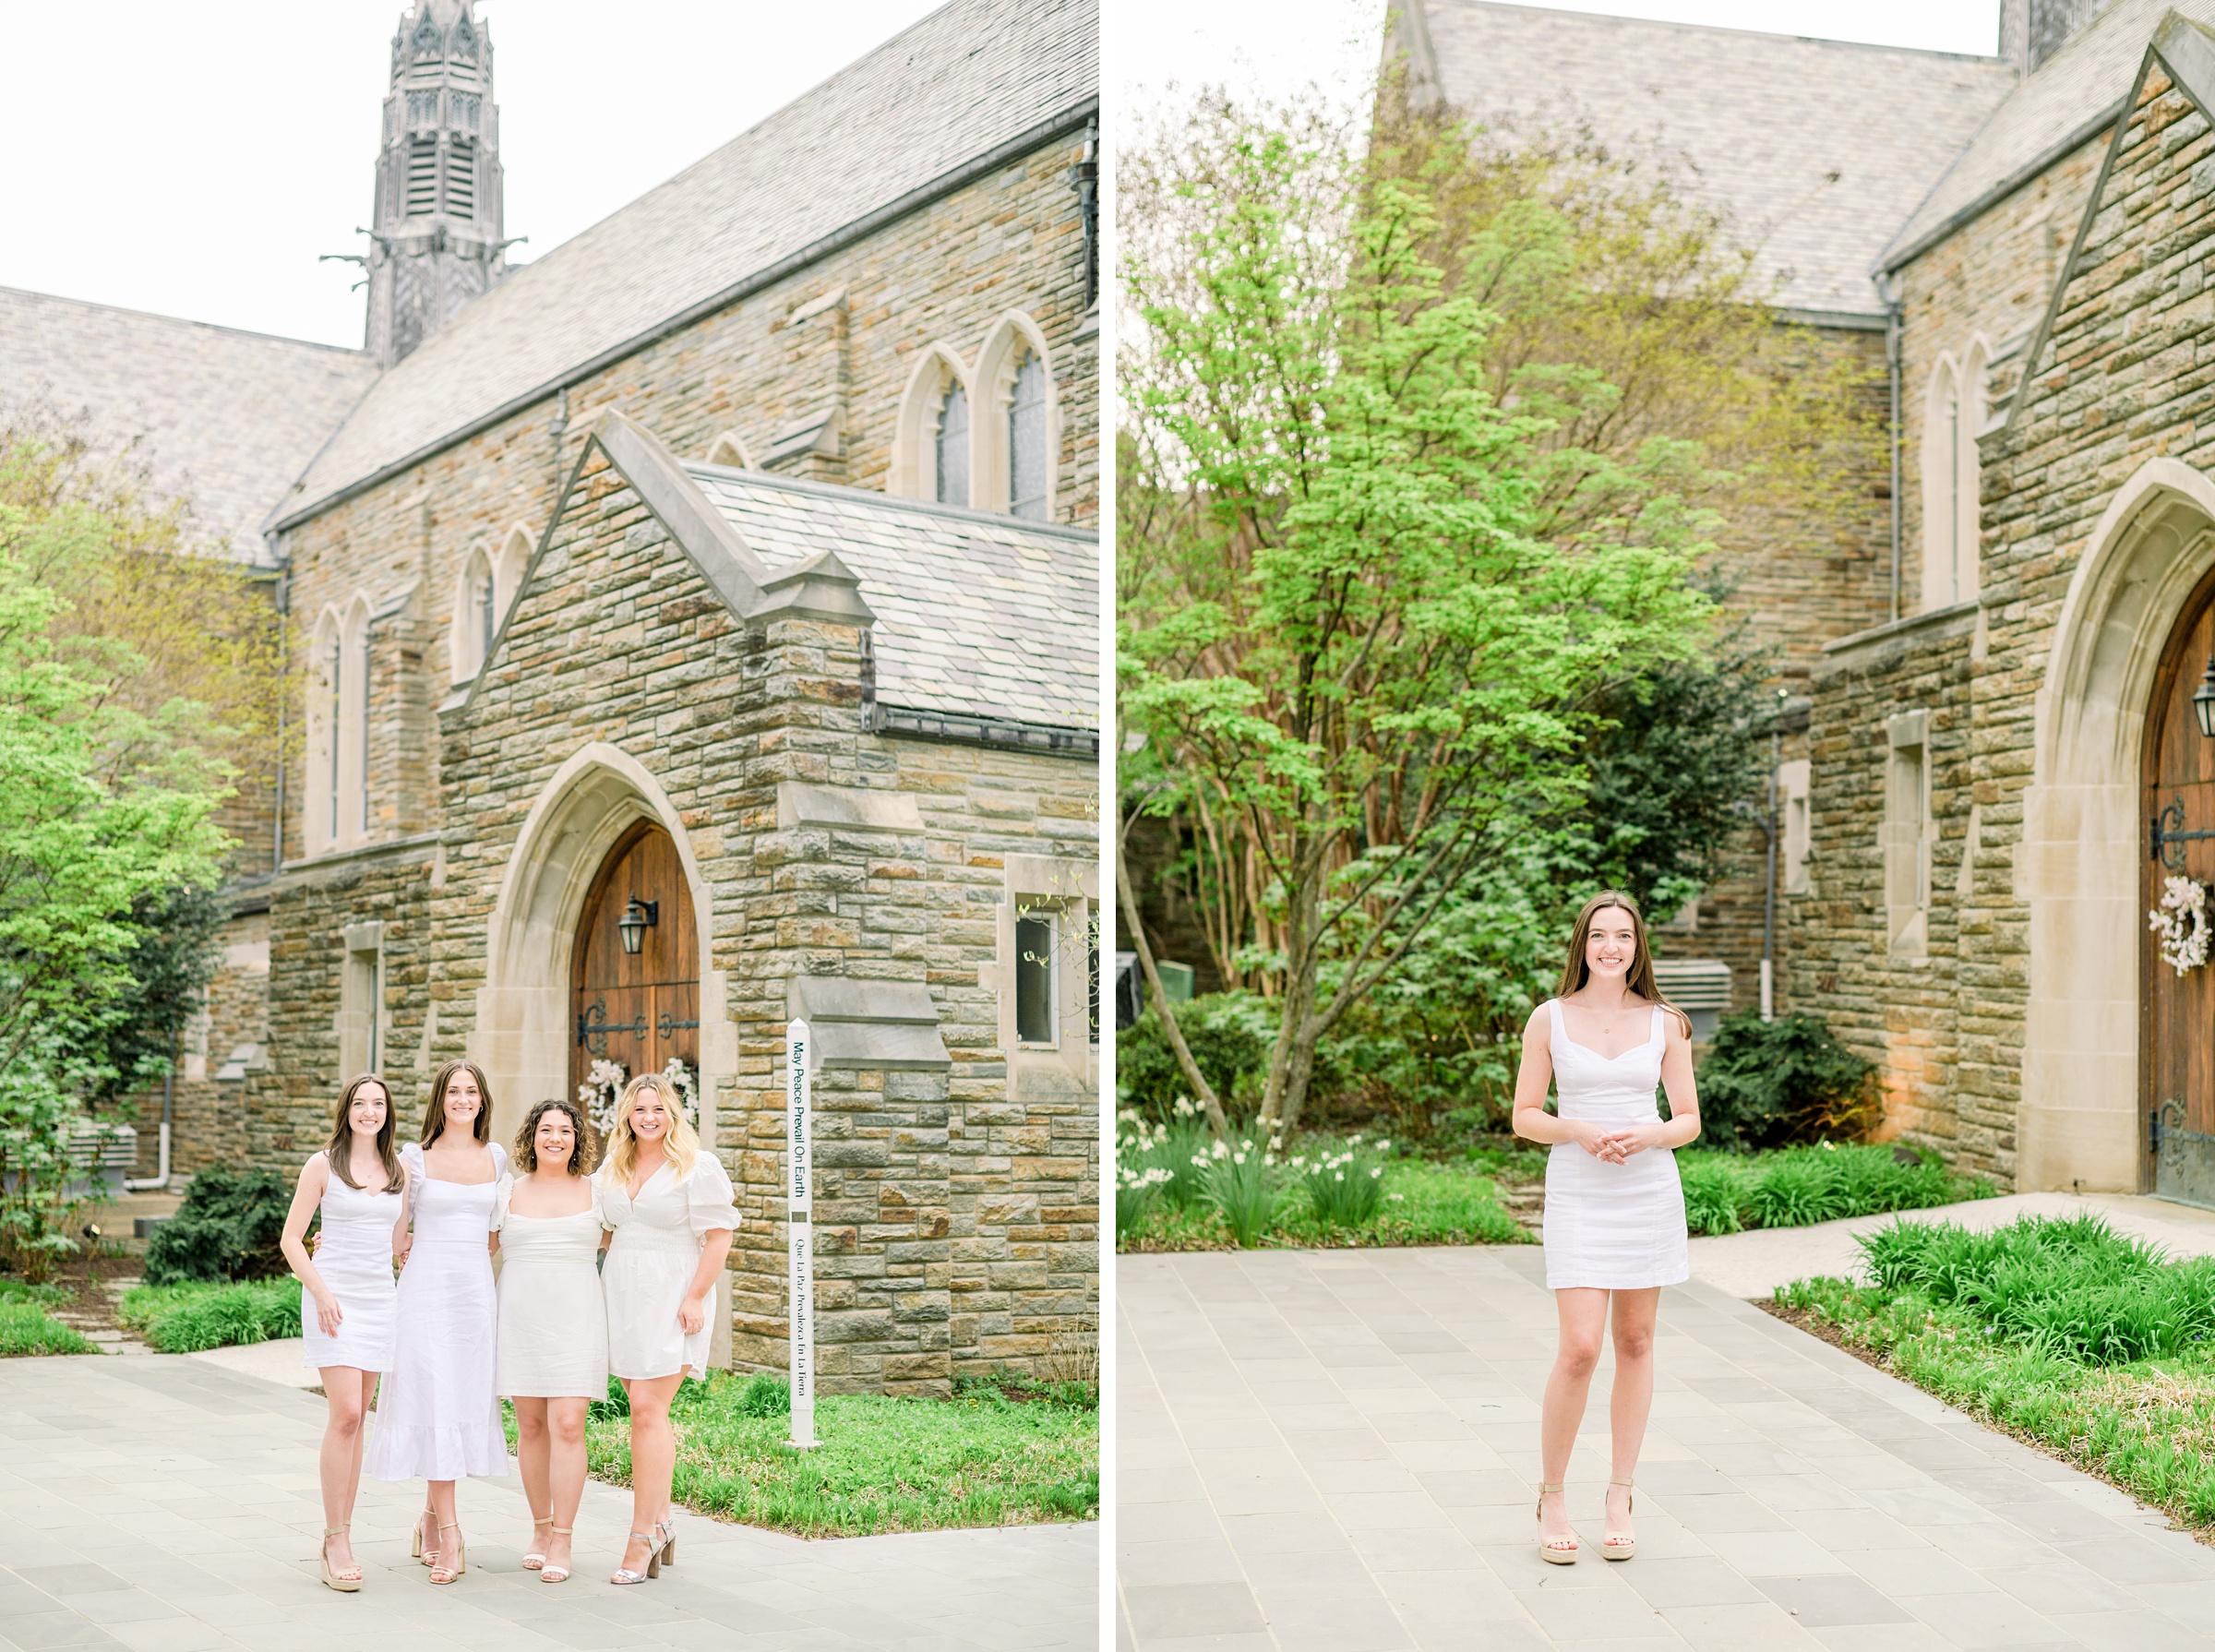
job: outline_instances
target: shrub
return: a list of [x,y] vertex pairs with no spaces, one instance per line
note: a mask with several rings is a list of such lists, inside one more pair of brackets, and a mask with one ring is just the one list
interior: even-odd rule
[[1217,1214],[1239,1247],[1251,1249],[1272,1226],[1277,1196],[1277,1175],[1272,1154],[1250,1139],[1241,1139],[1235,1146],[1217,1141],[1207,1154],[1193,1156],[1203,1197]]
[[290,1271],[278,1247],[293,1191],[281,1178],[269,1172],[228,1170],[215,1167],[197,1174],[174,1217],[157,1227],[148,1243],[144,1277],[150,1284],[270,1278]]
[[137,1330],[150,1347],[165,1353],[182,1353],[302,1335],[300,1286],[288,1279],[224,1284],[201,1282],[137,1287],[125,1293],[118,1309],[118,1319],[126,1327]]
[[1365,1148],[1359,1136],[1349,1137],[1342,1151],[1294,1157],[1289,1166],[1299,1185],[1302,1187],[1316,1220],[1326,1227],[1358,1228],[1374,1220],[1384,1201],[1384,1163],[1391,1144],[1385,1141]]
[[1890,1148],[1866,1144],[1832,1145],[1824,1143],[1751,1156],[1690,1150],[1677,1155],[1689,1229],[1694,1234],[1721,1235],[1754,1227],[1798,1227],[1838,1218],[1924,1208],[1992,1194],[1994,1188],[1987,1179],[1957,1175],[1933,1155],[1903,1163]]
[[767,1371],[756,1371],[750,1375],[736,1399],[735,1408],[740,1416],[754,1418],[789,1415],[791,1410],[790,1386],[786,1379]]
[[1696,1075],[1703,1142],[1713,1148],[1745,1150],[1806,1142],[1829,1134],[1853,1140],[1865,1134],[1878,1118],[1874,1063],[1845,1047],[1817,1017],[1797,1012],[1766,1023],[1751,1009],[1724,1019]]
[[[1279,1009],[1260,996],[1243,991],[1200,995],[1175,1010],[1177,1022],[1194,1059],[1227,1109],[1242,1088],[1251,1088],[1267,1069],[1278,1028]],[[1149,1007],[1133,1025],[1117,1035],[1118,1099],[1155,1119],[1168,1119],[1179,1096],[1190,1096],[1191,1089],[1163,1029],[1157,1008]]]

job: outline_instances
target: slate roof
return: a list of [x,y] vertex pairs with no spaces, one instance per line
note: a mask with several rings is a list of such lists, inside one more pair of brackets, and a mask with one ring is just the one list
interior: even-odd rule
[[1048,728],[1096,731],[1099,728],[1098,624],[1100,594],[1098,543],[1094,533],[748,470],[688,463],[684,470],[756,555],[776,573],[830,548],[861,581],[861,596],[873,612],[879,702],[889,708]]
[[1423,6],[1437,83],[1447,100],[1478,117],[1575,114],[1610,146],[1656,151],[1691,163],[1706,201],[1728,214],[1738,235],[1758,243],[1762,272],[1785,277],[1778,302],[1787,308],[1882,316],[1871,272],[1903,222],[2017,82],[2013,65],[2001,60],[1464,0],[1411,0]]
[[1069,119],[1097,96],[1097,0],[954,0],[677,175],[501,281],[379,380],[309,469],[280,516],[295,519],[336,494],[502,408],[550,389],[568,373],[1001,145],[1058,119]]
[[2138,66],[2161,18],[2173,8],[2201,23],[2215,24],[2215,0],[2118,0],[2019,84],[2000,102],[1969,145],[1892,239],[1883,257],[1884,268],[1896,268],[1948,228],[1951,221],[2000,187],[2052,162],[2057,150],[2073,149],[2105,129],[2131,89]]
[[259,528],[269,511],[378,373],[375,361],[357,352],[18,290],[0,287],[0,395],[18,402],[49,404],[66,418],[87,413],[96,451],[112,456],[137,439],[153,487],[163,497],[188,500],[198,527],[244,560],[267,559]]

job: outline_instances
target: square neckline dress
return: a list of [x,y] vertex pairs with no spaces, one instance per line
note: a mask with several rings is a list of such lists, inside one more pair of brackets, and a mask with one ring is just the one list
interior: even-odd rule
[[[1671,1148],[1647,1148],[1619,1165],[1603,1162],[1572,1141],[1553,1143],[1548,1160],[1543,1234],[1548,1288],[1634,1289],[1679,1284],[1689,1278],[1688,1237],[1681,1180]],[[1661,1121],[1656,1099],[1666,1043],[1662,1007],[1655,1005],[1647,1041],[1610,1059],[1570,1039],[1558,999],[1548,1001],[1558,1117],[1567,1120],[1592,1120],[1612,1128]]]

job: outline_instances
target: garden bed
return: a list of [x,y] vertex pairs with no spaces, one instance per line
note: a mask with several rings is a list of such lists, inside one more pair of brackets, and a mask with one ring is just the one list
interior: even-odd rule
[[2172,1262],[2090,1216],[2066,1219],[2029,1217],[1982,1235],[1949,1224],[1895,1224],[1861,1240],[1875,1284],[1812,1278],[1778,1288],[1770,1311],[1938,1397],[2167,1512],[2205,1541],[2215,1541],[2215,1259]]
[[29,1285],[14,1281],[0,1281],[0,1358],[90,1354],[98,1351],[79,1332],[56,1318],[49,1311],[71,1301],[72,1291],[60,1285]]
[[159,1286],[140,1285],[125,1291],[114,1313],[119,1325],[160,1353],[189,1353],[220,1347],[301,1336],[301,1287],[296,1279],[283,1278],[244,1282],[190,1282]]
[[[806,1453],[788,1448],[788,1396],[781,1378],[715,1371],[703,1383],[686,1381],[671,1408],[677,1444],[673,1495],[687,1509],[726,1520],[815,1538],[1090,1520],[1099,1514],[1099,1440],[1096,1388],[1078,1383],[1035,1383],[1015,1377],[957,1380],[952,1399],[851,1395],[818,1396],[815,1413],[819,1448]],[[611,1383],[609,1401],[594,1405],[586,1429],[591,1477],[614,1485],[629,1484],[629,1418],[619,1386]],[[516,1435],[510,1410],[503,1406],[511,1448]]]
[[1694,1235],[1724,1235],[1756,1228],[1799,1227],[1837,1219],[1933,1207],[1995,1194],[1996,1187],[1987,1179],[1957,1174],[1933,1155],[1903,1159],[1894,1147],[1868,1144],[1834,1145],[1826,1143],[1751,1155],[1689,1148],[1678,1152],[1689,1231]]
[[[1359,1224],[1324,1223],[1296,1192],[1281,1198],[1256,1248],[1347,1248],[1530,1243],[1535,1235],[1508,1210],[1496,1179],[1471,1169],[1407,1161],[1391,1166],[1377,1215]],[[1118,1251],[1139,1253],[1238,1249],[1235,1239],[1219,1213],[1201,1200],[1180,1204],[1165,1196],[1144,1202],[1137,1222],[1118,1229]]]

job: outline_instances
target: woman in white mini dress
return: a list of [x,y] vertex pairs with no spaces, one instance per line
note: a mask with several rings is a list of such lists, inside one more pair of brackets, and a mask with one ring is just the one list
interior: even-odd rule
[[[318,1463],[326,1520],[320,1562],[323,1583],[340,1592],[358,1592],[363,1574],[351,1553],[349,1527],[363,1464],[364,1419],[380,1373],[391,1367],[397,1318],[393,1260],[401,1243],[405,1216],[406,1173],[393,1147],[394,1121],[388,1091],[381,1079],[365,1073],[350,1082],[340,1095],[331,1140],[304,1165],[281,1239],[282,1252],[302,1284],[303,1363],[319,1370],[329,1414]],[[305,1241],[306,1227],[321,1210],[318,1247],[312,1258]]]
[[597,1184],[590,1176],[596,1156],[587,1121],[575,1103],[555,1098],[535,1106],[515,1138],[511,1175],[495,1208],[496,1246],[502,1259],[498,1276],[497,1394],[512,1402],[518,1432],[517,1460],[534,1523],[532,1542],[521,1563],[552,1585],[570,1576],[573,1530],[587,1473],[584,1431],[590,1402],[605,1398],[609,1374],[605,1306],[596,1259],[605,1239]]
[[[1601,1553],[1609,1560],[1628,1560],[1636,1552],[1631,1526],[1633,1478],[1652,1402],[1654,1335],[1660,1288],[1688,1278],[1687,1236],[1682,1188],[1672,1153],[1700,1133],[1687,1019],[1659,996],[1641,914],[1629,895],[1605,891],[1586,904],[1577,920],[1558,998],[1538,1007],[1527,1025],[1515,1099],[1514,1128],[1524,1138],[1550,1144],[1544,1221],[1547,1283],[1558,1299],[1559,1343],[1542,1408],[1539,1552],[1550,1562],[1571,1563],[1580,1550],[1566,1511],[1564,1478],[1611,1312],[1615,1369],[1610,1411],[1613,1471],[1606,1500]],[[1671,1118],[1662,1121],[1656,1102],[1657,1085],[1667,1090]],[[1558,1112],[1544,1110],[1550,1084],[1558,1096]]]
[[668,1407],[686,1373],[705,1378],[710,1339],[709,1311],[738,1218],[728,1174],[713,1155],[702,1151],[666,1078],[646,1073],[629,1082],[618,1100],[605,1163],[597,1174],[603,1219],[614,1234],[601,1278],[606,1304],[611,1373],[623,1381],[630,1404],[634,1516],[623,1562],[611,1582],[641,1584],[675,1559],[670,1507],[675,1447]]
[[452,1583],[466,1570],[466,1553],[456,1514],[455,1482],[463,1476],[505,1478],[509,1456],[495,1387],[497,1315],[491,1252],[493,1218],[507,1169],[506,1154],[489,1142],[491,1098],[483,1072],[472,1063],[455,1060],[441,1068],[434,1079],[420,1143],[408,1144],[401,1157],[409,1173],[412,1237],[403,1249],[396,1345],[365,1466],[370,1477],[389,1481],[423,1477],[428,1483],[427,1506],[413,1538],[413,1550],[430,1566],[433,1584]]

